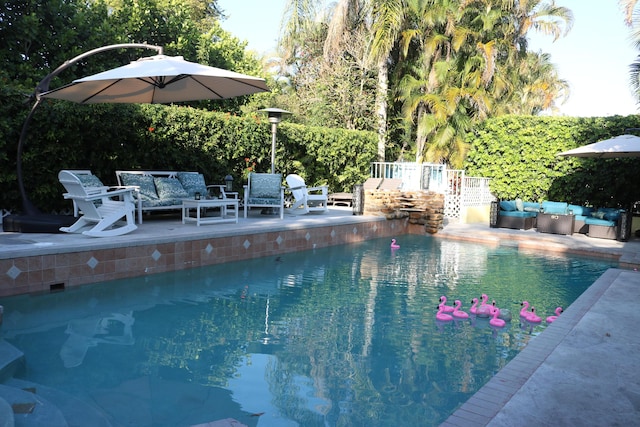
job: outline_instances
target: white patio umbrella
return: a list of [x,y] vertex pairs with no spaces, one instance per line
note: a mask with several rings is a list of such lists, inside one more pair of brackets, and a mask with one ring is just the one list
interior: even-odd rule
[[632,135],[625,134],[570,150],[558,154],[558,156],[573,157],[608,158],[633,157],[640,157],[640,137]]
[[76,80],[67,85],[41,94],[41,97],[67,100],[83,104],[98,103],[168,103],[185,101],[225,99],[269,90],[264,79],[187,61],[180,56],[157,55],[142,58],[127,65]]
[[[18,144],[17,157],[17,179],[25,213],[25,221],[44,216],[27,196],[23,180],[22,165],[22,154],[26,139],[28,127],[38,106],[44,98],[62,99],[84,104],[95,103],[168,103],[186,101],[225,99],[269,90],[264,79],[217,68],[186,61],[180,56],[174,57],[162,55],[163,47],[137,43],[126,43],[100,47],[81,54],[65,62],[40,81],[34,92],[35,101],[24,123]],[[88,57],[109,50],[130,48],[151,49],[158,51],[158,55],[142,58],[127,65],[76,80],[69,84],[53,90],[49,90],[50,80],[67,68]],[[41,233],[44,229],[38,226],[33,229]],[[29,232],[26,225],[20,229],[24,232]],[[50,229],[56,232],[59,226],[55,225]],[[21,222],[23,218],[18,218],[15,222]],[[3,229],[7,231],[3,220]]]

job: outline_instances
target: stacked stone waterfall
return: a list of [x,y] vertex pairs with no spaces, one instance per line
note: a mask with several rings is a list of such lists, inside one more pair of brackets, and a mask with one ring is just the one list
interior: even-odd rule
[[423,225],[427,233],[434,234],[443,227],[444,211],[444,194],[425,191],[378,190],[365,190],[364,215],[385,216],[388,220],[408,218],[409,223]]

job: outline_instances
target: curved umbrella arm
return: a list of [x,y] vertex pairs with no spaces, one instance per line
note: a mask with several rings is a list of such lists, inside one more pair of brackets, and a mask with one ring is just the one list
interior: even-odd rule
[[140,48],[156,50],[159,54],[163,54],[163,46],[150,45],[145,43],[126,43],[122,44],[117,44],[100,47],[86,52],[66,61],[61,65],[41,80],[35,88],[34,95],[38,100],[41,94],[48,91],[51,80],[63,71],[79,61],[95,54],[110,50],[130,48]]
[[41,100],[41,94],[47,92],[52,78],[56,76],[72,65],[85,58],[104,51],[127,48],[139,48],[156,50],[159,54],[163,54],[163,47],[144,43],[124,43],[105,46],[88,51],[73,58],[65,62],[41,80],[36,87],[32,96],[35,101],[28,116],[25,120],[20,136],[17,149],[17,162],[16,164],[18,184],[24,212],[28,215],[40,215],[40,212],[27,197],[26,191],[24,186],[22,168],[22,155],[29,125],[31,121],[35,111]]

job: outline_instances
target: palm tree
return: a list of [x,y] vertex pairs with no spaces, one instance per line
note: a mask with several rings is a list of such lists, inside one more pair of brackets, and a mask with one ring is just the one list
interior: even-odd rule
[[565,8],[557,7],[553,2],[540,4],[540,0],[503,1],[501,8],[488,1],[408,0],[406,27],[402,33],[401,42],[403,57],[414,64],[398,88],[398,98],[402,101],[405,118],[416,122],[416,161],[445,161],[459,167],[466,154],[464,136],[477,121],[507,111],[517,97],[528,102],[518,111],[537,112],[551,105],[556,96],[567,88],[559,79],[551,65],[543,61],[537,62],[537,55],[527,52],[527,34],[531,29],[558,37],[569,28],[573,22],[571,12]]
[[378,124],[378,161],[385,161],[385,150],[387,138],[387,120],[389,81],[389,63],[391,50],[395,45],[404,21],[405,0],[372,0],[372,22],[373,40],[370,51],[372,60],[377,64],[378,78],[375,106],[375,112]]
[[[640,55],[630,66],[630,85],[631,89],[640,104]],[[637,0],[620,0],[619,2],[625,13],[625,23],[629,26],[633,27],[634,21],[638,20],[633,15]],[[636,25],[632,36],[636,47],[640,50],[640,27]]]
[[635,7],[636,4],[638,0],[619,0],[619,4],[622,8],[624,12],[625,16],[625,22],[628,26],[632,26],[633,20],[633,14]]

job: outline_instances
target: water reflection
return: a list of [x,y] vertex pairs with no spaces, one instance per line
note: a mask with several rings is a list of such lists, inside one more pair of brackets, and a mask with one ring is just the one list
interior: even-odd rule
[[[232,417],[245,424],[267,426],[437,425],[519,352],[544,326],[521,323],[516,317],[503,328],[491,328],[488,319],[472,318],[440,324],[434,319],[439,295],[463,301],[463,309],[468,309],[470,300],[485,292],[501,306],[517,314],[520,300],[534,301],[542,316],[559,305],[567,307],[609,264],[576,258],[523,256],[511,248],[496,248],[415,236],[402,236],[401,248],[391,252],[387,239],[331,248],[86,287],[41,297],[17,297],[4,300],[5,312],[4,337],[26,353],[28,368],[24,375],[29,380],[65,391],[87,401],[97,401],[117,425],[162,426],[188,425]],[[156,383],[160,390],[173,390],[173,404],[170,418],[154,393],[136,392],[136,399],[118,399],[118,405],[110,405],[114,395],[145,387]],[[61,362],[52,367],[49,354],[60,354]],[[145,407],[145,417],[139,417],[138,407]],[[213,406],[210,395],[220,398]]]

